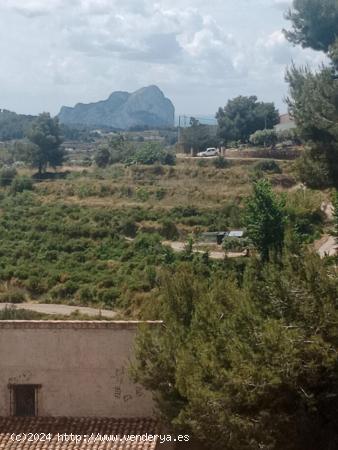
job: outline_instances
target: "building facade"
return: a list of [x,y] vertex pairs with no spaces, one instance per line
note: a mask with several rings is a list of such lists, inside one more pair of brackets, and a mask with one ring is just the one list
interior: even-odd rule
[[[0,416],[87,417],[104,417],[125,418],[152,417],[154,412],[154,406],[151,394],[132,381],[129,374],[129,369],[133,356],[133,346],[139,322],[83,321],[0,321]],[[146,326],[160,326],[160,322],[148,322]]]

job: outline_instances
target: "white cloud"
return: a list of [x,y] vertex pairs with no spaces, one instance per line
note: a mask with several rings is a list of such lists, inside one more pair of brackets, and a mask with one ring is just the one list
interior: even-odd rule
[[8,10],[13,10],[25,16],[30,17],[36,17],[45,15],[50,13],[62,5],[63,1],[64,0],[3,0],[1,7]]
[[119,89],[132,90],[148,84],[158,84],[173,100],[180,112],[210,113],[214,111],[229,98],[241,94],[255,94],[280,103],[287,88],[283,80],[286,65],[293,59],[301,63],[308,62],[316,64],[322,60],[321,54],[292,47],[285,39],[280,30],[285,26],[282,10],[290,2],[282,0],[227,0],[211,0],[207,2],[203,0],[115,0],[0,0],[1,19],[0,36],[0,51],[6,71],[0,74],[0,106],[27,112],[37,112],[42,109],[57,112],[61,104],[92,101],[107,97],[111,91]]

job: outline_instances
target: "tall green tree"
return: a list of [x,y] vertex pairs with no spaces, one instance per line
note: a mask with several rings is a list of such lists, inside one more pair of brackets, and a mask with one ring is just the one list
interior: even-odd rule
[[247,202],[245,220],[248,236],[259,251],[263,260],[268,260],[270,252],[280,254],[283,247],[285,227],[285,219],[284,200],[277,197],[272,190],[270,183],[266,180],[262,179],[253,184],[253,194]]
[[262,266],[260,261],[254,260],[247,269],[242,287],[238,285],[230,274],[214,273],[211,280],[203,279],[186,266],[179,266],[176,271],[166,273],[161,282],[161,288],[155,304],[160,318],[164,320],[164,327],[144,328],[139,337],[136,348],[137,361],[134,368],[136,379],[153,392],[159,409],[165,421],[176,430],[186,432],[214,450],[250,450],[259,448],[269,450],[321,450],[334,449],[338,438],[338,407],[336,397],[338,387],[337,362],[337,329],[332,325],[338,318],[336,301],[337,281],[328,275],[324,265],[317,256],[287,254],[281,263],[272,262]]
[[95,162],[98,167],[103,168],[107,166],[110,162],[111,158],[111,155],[107,145],[104,145],[100,146],[96,153],[94,157]]
[[47,169],[48,165],[54,168],[62,165],[64,157],[64,151],[61,146],[62,141],[60,131],[59,123],[57,118],[51,118],[50,113],[41,113],[33,123],[27,134],[28,139],[35,145],[30,147],[26,156],[26,160],[34,167],[38,168],[39,175],[40,174]]
[[307,145],[306,152],[300,164],[300,178],[312,187],[338,186],[338,81],[334,79],[330,68],[325,68],[317,73],[313,73],[307,68],[297,68],[293,65],[287,72],[287,78],[290,88],[290,96],[288,100],[289,109],[296,121],[299,133]]
[[292,25],[292,29],[285,32],[286,37],[293,43],[325,52],[331,60],[330,65],[314,73],[307,68],[298,68],[294,65],[288,70],[286,78],[290,86],[290,95],[288,102],[290,112],[296,121],[301,137],[307,145],[306,153],[300,163],[300,173],[302,181],[313,187],[338,186],[338,81],[334,70],[338,68],[338,42],[337,38],[338,22],[338,2],[334,0],[294,0],[293,5],[287,16]]
[[284,30],[285,35],[290,42],[301,45],[305,48],[310,48],[323,51],[327,53],[335,42],[337,38],[338,22],[338,2],[335,0],[294,0],[292,5],[285,17],[291,22],[292,26],[291,30]]
[[235,141],[239,140],[243,142],[247,142],[250,136],[257,130],[270,129],[279,122],[279,114],[273,103],[258,102],[256,96],[244,97],[245,96],[240,96],[228,101],[227,105],[223,108],[219,108],[216,117],[218,121],[219,135],[225,142]]
[[192,116],[190,119],[190,126],[181,130],[180,142],[178,143],[182,145],[185,152],[190,152],[191,148],[196,153],[200,151],[206,150],[207,147],[217,146],[218,142],[216,133],[211,133],[212,127],[201,123]]

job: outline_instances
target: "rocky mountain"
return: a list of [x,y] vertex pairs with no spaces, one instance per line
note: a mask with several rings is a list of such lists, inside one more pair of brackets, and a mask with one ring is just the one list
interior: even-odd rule
[[123,92],[120,91],[112,93],[107,100],[86,104],[79,103],[73,107],[62,107],[58,116],[61,123],[68,125],[84,125],[92,127],[110,127],[116,129],[126,130],[134,128],[149,128],[170,127],[174,127],[174,117],[175,111],[172,103],[157,86],[148,86],[140,89],[133,93]]

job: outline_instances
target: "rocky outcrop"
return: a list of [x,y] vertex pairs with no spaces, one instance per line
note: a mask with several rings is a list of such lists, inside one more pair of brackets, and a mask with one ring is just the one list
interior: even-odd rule
[[150,86],[138,90],[132,93],[118,91],[111,94],[107,100],[89,104],[78,103],[74,108],[63,106],[58,116],[61,123],[68,125],[84,125],[92,127],[110,127],[114,129],[128,130],[134,128],[149,128],[174,127],[174,117],[175,111],[172,103],[157,86]]

